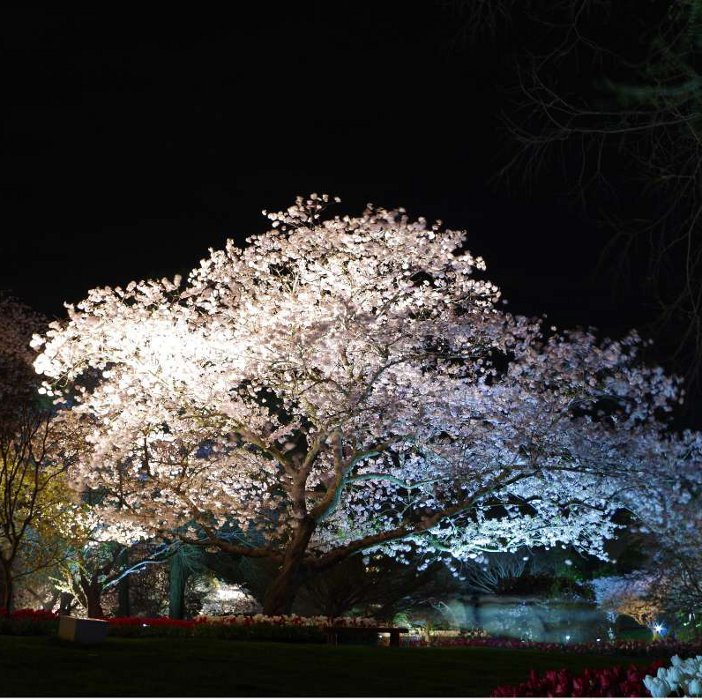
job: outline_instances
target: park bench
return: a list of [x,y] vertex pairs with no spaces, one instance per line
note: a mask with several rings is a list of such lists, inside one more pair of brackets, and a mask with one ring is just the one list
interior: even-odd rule
[[391,647],[400,647],[400,634],[408,633],[408,628],[400,627],[376,626],[367,627],[363,626],[347,626],[333,625],[325,628],[325,632],[327,636],[327,643],[335,645],[338,644],[338,637],[339,633],[348,632],[358,632],[360,631],[389,634]]

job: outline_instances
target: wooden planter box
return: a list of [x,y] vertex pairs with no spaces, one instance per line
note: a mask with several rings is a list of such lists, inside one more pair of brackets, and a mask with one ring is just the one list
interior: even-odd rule
[[107,634],[108,623],[103,620],[88,618],[78,618],[62,615],[59,622],[58,637],[65,640],[85,644],[95,644],[104,641]]

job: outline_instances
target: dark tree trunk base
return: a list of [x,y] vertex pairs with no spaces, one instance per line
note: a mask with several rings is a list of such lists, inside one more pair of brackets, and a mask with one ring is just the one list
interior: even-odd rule
[[316,522],[310,516],[301,520],[290,544],[286,552],[278,574],[266,593],[263,604],[263,611],[265,615],[286,615],[291,613],[295,597],[301,582],[300,576],[303,559],[310,539],[316,526]]
[[85,602],[87,610],[87,617],[92,618],[104,618],[104,614],[101,603],[101,596],[102,590],[96,574],[89,580],[83,577],[81,582],[81,586],[85,598]]

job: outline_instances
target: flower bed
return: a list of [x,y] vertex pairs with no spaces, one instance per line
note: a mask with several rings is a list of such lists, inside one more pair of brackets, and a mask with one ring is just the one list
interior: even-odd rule
[[[352,628],[342,634],[342,641],[369,643],[377,641],[377,634],[370,629],[380,624],[372,618],[348,617],[335,618],[291,616],[237,615],[220,617],[200,617],[189,620],[181,620],[164,617],[149,618],[141,617],[123,617],[107,618],[109,635],[117,637],[207,637],[242,640],[322,643],[326,641],[325,627],[334,625]],[[15,611],[9,616],[0,616],[0,634],[28,635],[41,634],[54,634],[59,617],[57,613],[40,610],[23,609]]]
[[649,695],[643,680],[650,674],[656,674],[658,669],[665,666],[665,662],[658,660],[646,667],[631,665],[627,668],[620,666],[601,669],[586,669],[582,672],[575,674],[564,669],[548,671],[540,675],[532,670],[526,682],[513,686],[500,686],[493,691],[492,697],[645,697]]
[[136,616],[106,618],[112,627],[164,627],[169,628],[192,629],[202,626],[226,626],[249,627],[263,625],[281,627],[317,627],[322,628],[332,625],[360,628],[359,629],[379,626],[379,622],[371,618],[349,617],[332,618],[320,616],[308,617],[289,615],[268,616],[261,614],[256,615],[204,616],[187,620],[175,619],[167,617],[148,618]]
[[[305,617],[294,615],[267,616],[259,614],[245,615],[200,617],[189,620],[178,620],[165,617],[148,618],[142,617],[123,617],[107,618],[109,625],[108,635],[126,637],[150,636],[211,637],[244,640],[326,642],[325,628],[332,625],[351,628],[340,636],[343,641],[354,641],[358,643],[369,643],[376,640],[376,634],[369,629],[382,624],[373,618],[353,617],[328,618],[323,616]],[[668,657],[675,655],[692,656],[702,653],[702,639],[695,642],[678,642],[662,640],[654,642],[630,641],[600,642],[585,644],[564,644],[522,641],[509,638],[492,638],[479,631],[457,636],[432,634],[430,639],[403,636],[405,645],[415,647],[479,647],[538,650],[544,652],[556,652]],[[8,618],[0,608],[0,634],[30,635],[55,633],[59,615],[50,611],[26,609],[15,610]]]
[[5,609],[0,609],[0,634],[21,635],[31,635],[52,634],[56,632],[56,625],[59,617],[58,614],[45,610],[19,609],[12,612],[8,618]]
[[681,642],[661,640],[653,642],[635,641],[613,641],[571,644],[522,641],[511,638],[502,638],[467,636],[458,637],[432,637],[430,643],[422,639],[410,640],[409,646],[472,647],[480,647],[514,649],[531,649],[546,652],[561,652],[587,654],[609,654],[639,656],[658,656],[665,657],[677,654],[693,655],[702,653],[702,640],[691,642]]
[[168,636],[209,637],[244,640],[322,643],[326,641],[325,627],[336,625],[353,628],[343,635],[345,641],[354,641],[358,643],[366,643],[375,642],[377,635],[370,629],[379,623],[371,618],[341,618],[286,616],[267,616],[258,614],[251,616],[240,615],[221,617],[201,617],[190,620],[175,620],[163,617],[157,618],[145,618],[137,617],[108,619],[110,636]]
[[702,697],[702,655],[694,658],[683,659],[676,655],[671,658],[671,666],[667,668],[659,667],[655,676],[647,675],[642,682],[653,697],[667,697],[673,695],[687,697]]

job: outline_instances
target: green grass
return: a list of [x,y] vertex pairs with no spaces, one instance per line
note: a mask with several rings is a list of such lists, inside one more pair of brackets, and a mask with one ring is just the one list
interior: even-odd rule
[[496,685],[525,681],[531,667],[542,670],[564,667],[577,670],[590,666],[606,666],[632,663],[631,657],[543,653],[530,650],[472,649],[418,649],[246,642],[213,639],[113,638],[98,646],[82,647],[50,637],[22,637],[0,636],[0,696],[440,696],[488,696]]

